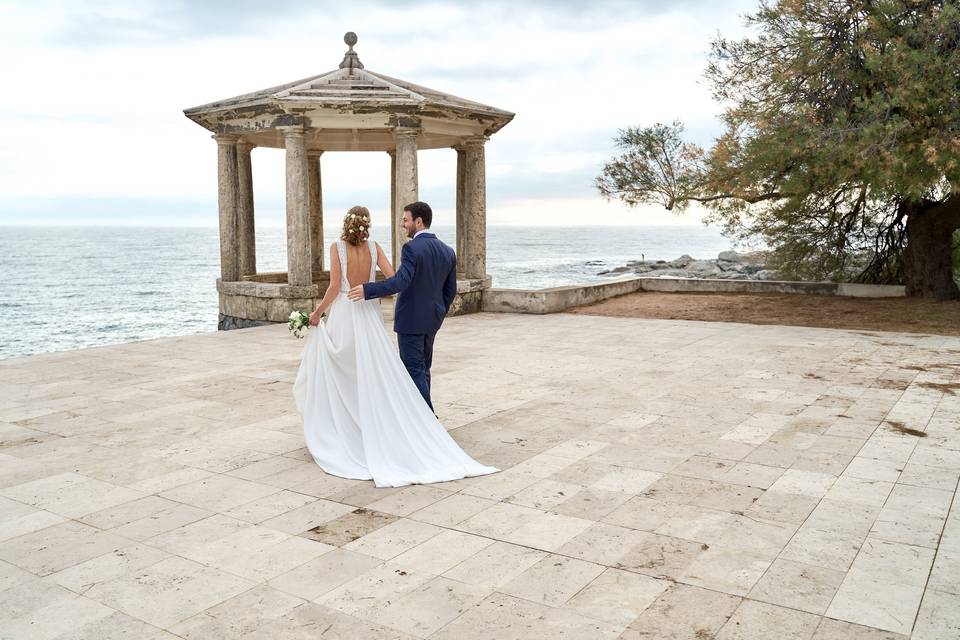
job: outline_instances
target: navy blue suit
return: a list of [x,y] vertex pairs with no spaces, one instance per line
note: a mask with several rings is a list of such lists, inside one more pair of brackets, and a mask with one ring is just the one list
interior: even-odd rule
[[424,231],[403,245],[400,265],[394,277],[364,284],[364,299],[378,298],[398,294],[394,316],[394,330],[397,334],[401,359],[428,405],[433,410],[430,394],[430,374],[434,339],[455,297],[457,289],[455,252],[432,233]]

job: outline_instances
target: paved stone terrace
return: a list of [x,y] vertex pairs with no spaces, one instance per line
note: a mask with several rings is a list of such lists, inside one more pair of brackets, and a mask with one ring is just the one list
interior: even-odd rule
[[290,389],[302,344],[274,326],[0,361],[0,638],[274,639],[720,638],[832,639],[957,638],[960,632],[960,506],[954,502],[960,470],[960,338],[783,327],[556,315],[542,317],[485,314],[451,319],[438,339],[434,380],[438,409],[456,439],[475,457],[505,469],[492,477],[390,490],[326,475],[307,458]]

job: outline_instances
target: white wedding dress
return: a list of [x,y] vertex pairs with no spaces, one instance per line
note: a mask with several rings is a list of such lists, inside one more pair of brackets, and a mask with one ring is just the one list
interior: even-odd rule
[[[378,299],[355,302],[348,300],[347,259],[344,241],[337,241],[341,271],[340,294],[329,307],[327,320],[309,330],[293,389],[296,406],[303,416],[306,445],[316,463],[328,473],[350,479],[373,479],[376,487],[392,487],[445,481],[497,472],[496,468],[482,465],[466,454],[452,438],[431,411],[407,372],[387,333]],[[373,241],[368,241],[371,254],[370,282],[376,277],[377,250]]]

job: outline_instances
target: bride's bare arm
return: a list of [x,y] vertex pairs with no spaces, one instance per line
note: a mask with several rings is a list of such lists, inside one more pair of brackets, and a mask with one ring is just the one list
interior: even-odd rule
[[330,280],[324,296],[314,309],[310,316],[310,323],[316,325],[319,321],[320,316],[326,311],[336,298],[339,293],[341,273],[341,267],[337,250],[336,243],[330,245]]
[[395,269],[385,254],[381,246],[377,242],[376,247],[378,256],[377,261],[377,265],[380,270],[387,278],[395,276]]

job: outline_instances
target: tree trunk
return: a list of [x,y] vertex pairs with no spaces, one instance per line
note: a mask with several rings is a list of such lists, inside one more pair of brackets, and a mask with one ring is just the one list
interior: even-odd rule
[[905,204],[907,216],[907,244],[902,255],[907,295],[947,300],[960,298],[960,292],[953,278],[952,261],[952,239],[954,231],[960,228],[960,196],[952,195],[944,202],[912,205]]

